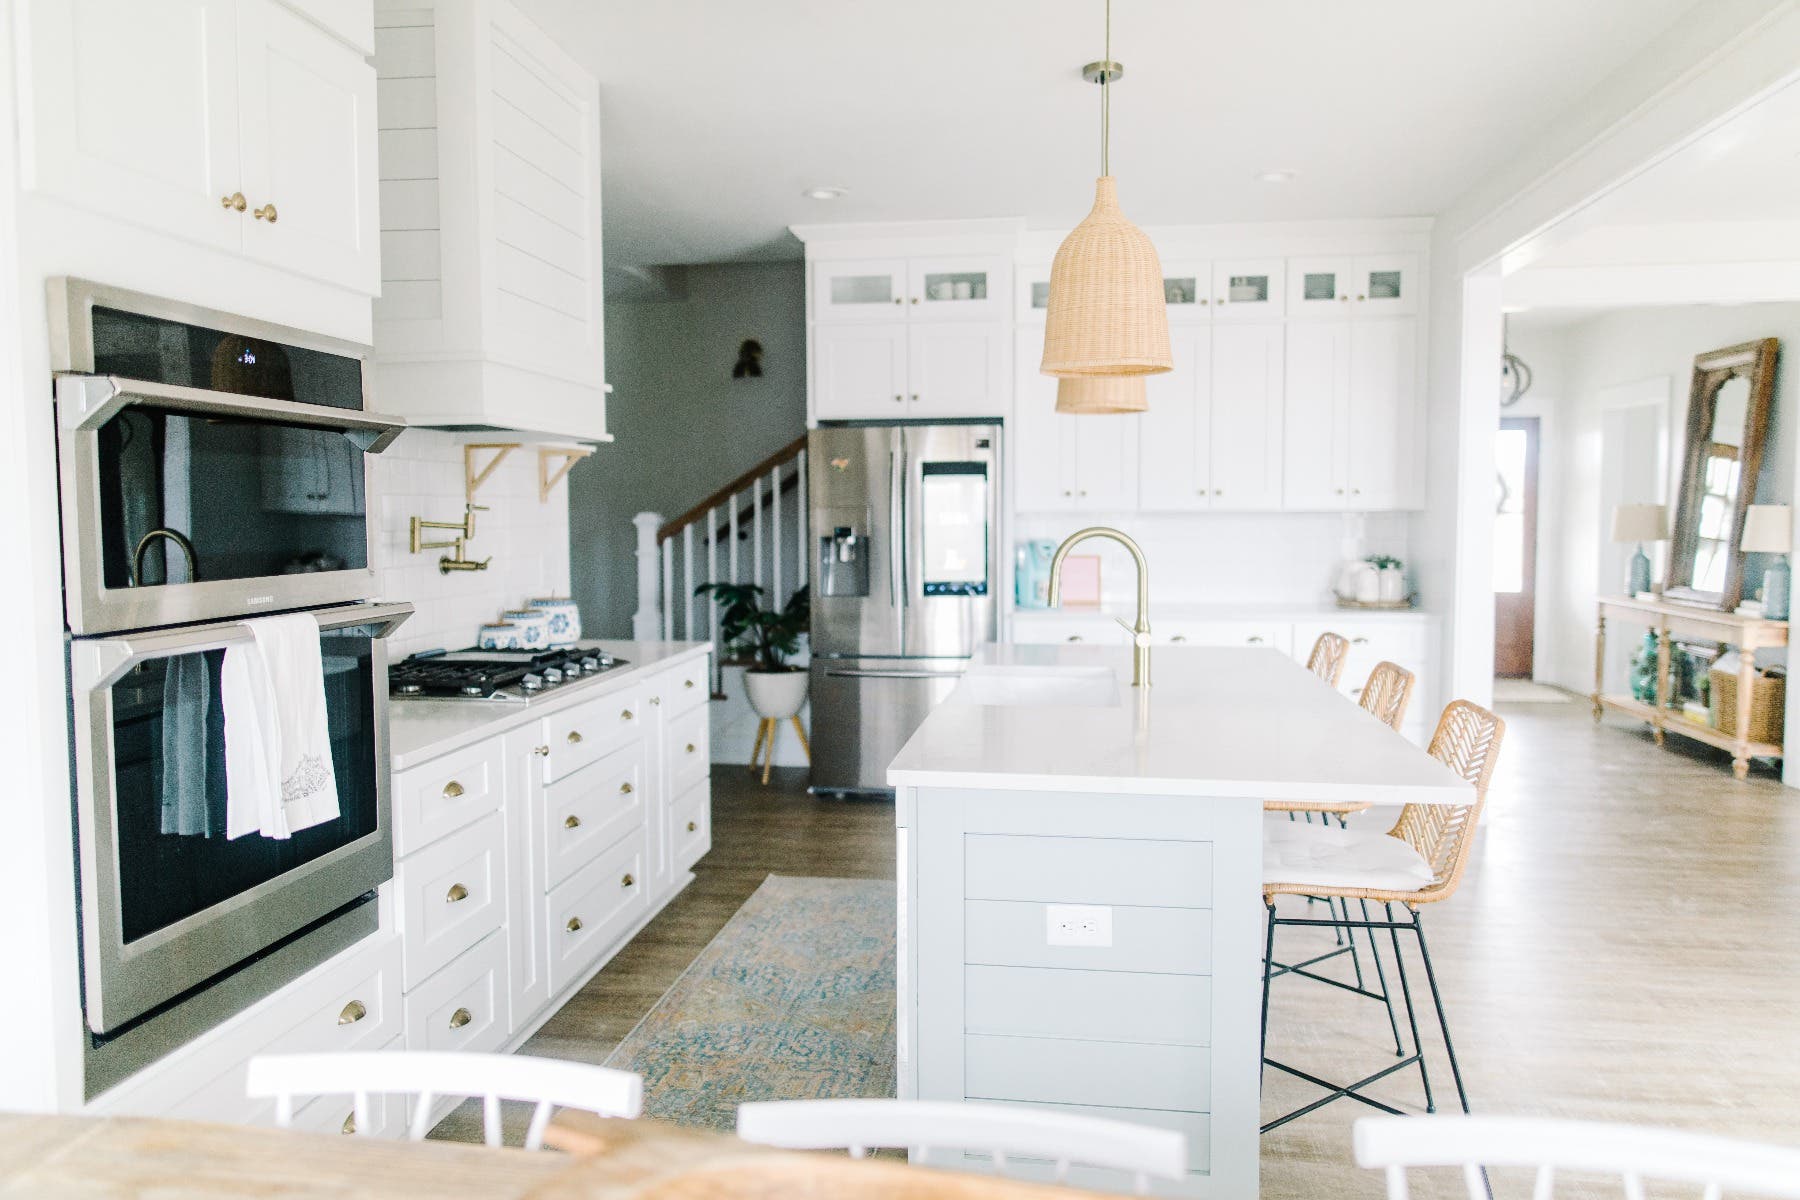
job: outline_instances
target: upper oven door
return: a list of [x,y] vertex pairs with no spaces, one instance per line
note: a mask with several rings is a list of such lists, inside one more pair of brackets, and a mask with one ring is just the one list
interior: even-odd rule
[[242,621],[139,634],[70,641],[85,1010],[91,1030],[106,1034],[300,932],[392,877],[385,636],[412,612],[410,604],[360,605],[318,610],[328,730],[340,815],[279,840],[254,832],[231,840],[226,835],[225,741],[231,734],[220,698],[220,674],[226,649],[253,636]]
[[63,374],[55,379],[67,620],[76,635],[186,623],[369,598],[374,588],[364,496],[364,455],[384,450],[404,428],[402,422],[363,411],[102,375]]

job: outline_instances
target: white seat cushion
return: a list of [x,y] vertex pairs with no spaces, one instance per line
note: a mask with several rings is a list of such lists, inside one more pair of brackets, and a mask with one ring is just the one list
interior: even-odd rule
[[1433,872],[1428,862],[1406,843],[1385,833],[1282,820],[1265,820],[1264,853],[1264,883],[1308,885],[1323,889],[1340,888],[1409,891],[1419,890],[1432,882]]

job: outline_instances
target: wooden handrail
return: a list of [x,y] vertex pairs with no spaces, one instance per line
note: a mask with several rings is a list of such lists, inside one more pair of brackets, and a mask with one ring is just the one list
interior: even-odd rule
[[705,518],[712,508],[728,500],[752,484],[755,480],[794,457],[807,445],[807,435],[803,434],[795,440],[747,470],[674,519],[664,522],[657,530],[658,544],[668,540],[689,525]]

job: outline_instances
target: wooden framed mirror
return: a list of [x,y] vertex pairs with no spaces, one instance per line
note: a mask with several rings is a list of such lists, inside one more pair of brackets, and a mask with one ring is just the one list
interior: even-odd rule
[[1701,354],[1695,360],[1687,418],[1686,438],[1664,594],[1670,600],[1729,611],[1737,607],[1742,597],[1743,554],[1740,545],[1747,509],[1754,502],[1766,436],[1779,346],[1778,339],[1768,338]]

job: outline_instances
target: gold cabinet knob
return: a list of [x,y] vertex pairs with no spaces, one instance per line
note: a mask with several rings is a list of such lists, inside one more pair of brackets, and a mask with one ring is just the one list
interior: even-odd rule
[[450,887],[446,895],[446,903],[457,903],[467,899],[469,893],[464,885],[457,883]]
[[567,932],[571,933],[575,933],[579,931],[583,928],[583,923],[578,916],[569,919],[565,927]]
[[570,745],[579,744],[583,740],[582,735],[577,731],[571,729],[566,736],[566,740]]
[[354,1024],[364,1019],[367,1015],[367,1008],[361,1001],[352,1000],[344,1006],[337,1019],[337,1025],[342,1026]]
[[1071,643],[1075,643],[1084,641],[1084,637],[1081,635],[1070,635],[1066,640]]
[[653,706],[660,706],[661,701],[659,696],[653,696],[649,698],[649,703]]
[[1355,297],[1357,301],[1361,302],[1366,300],[1366,296],[1363,294],[1359,294]]
[[465,795],[465,790],[459,782],[452,780],[445,785],[442,791],[443,797],[447,799],[455,799]]
[[911,298],[911,303],[915,305],[919,304],[920,302],[919,298],[915,296]]
[[904,396],[901,394],[895,394],[893,397],[894,402],[899,403],[904,403]]
[[893,300],[893,304],[899,305],[903,303],[902,298],[896,296]]
[[691,754],[696,752],[696,745],[693,743],[687,743],[685,746],[685,752]]
[[633,886],[635,882],[634,876],[630,873],[627,873],[622,876],[621,886],[627,888]]
[[692,689],[696,687],[695,680],[689,679],[684,681],[684,689]]
[[621,795],[630,795],[634,790],[631,782],[626,781],[621,783],[619,790]]
[[458,1029],[468,1025],[474,1019],[471,1011],[465,1007],[458,1007],[449,1019],[449,1029]]
[[621,711],[621,720],[628,721],[634,719],[634,714],[631,710],[627,709]]
[[570,814],[563,823],[565,828],[571,830],[579,828],[582,823],[578,815]]
[[910,400],[915,403],[918,401],[919,397],[918,393],[911,393],[910,396]]
[[343,1135],[354,1135],[356,1131],[355,1116],[353,1111],[344,1119],[340,1130]]
[[276,207],[270,203],[253,210],[252,214],[254,218],[268,221],[272,226],[277,220],[278,216]]
[[241,212],[245,211],[247,207],[247,200],[241,192],[235,192],[229,195],[222,196],[220,202],[223,209]]
[[1337,298],[1342,302],[1349,302],[1351,298],[1347,293]]
[[697,831],[697,823],[693,821],[689,821],[686,825],[686,830],[691,833]]
[[541,745],[533,748],[532,753],[537,756],[548,756],[551,748],[547,745]]

